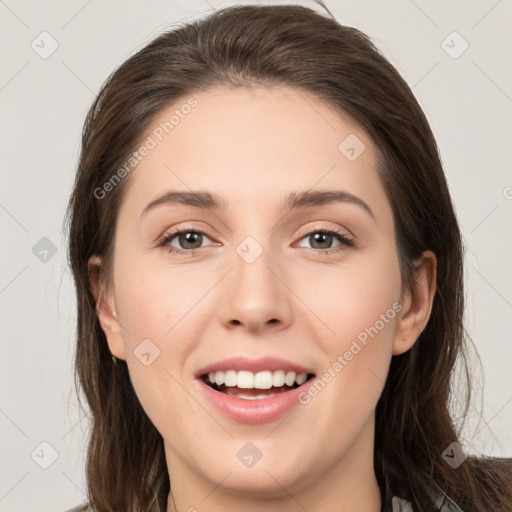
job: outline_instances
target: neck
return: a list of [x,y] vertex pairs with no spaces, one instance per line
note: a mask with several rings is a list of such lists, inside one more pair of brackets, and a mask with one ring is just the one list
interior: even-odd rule
[[256,490],[246,492],[230,488],[230,475],[219,478],[219,482],[208,481],[194,471],[166,445],[166,454],[171,484],[171,492],[168,499],[167,512],[221,512],[242,510],[246,512],[296,512],[301,509],[310,512],[358,512],[362,510],[369,512],[381,512],[381,496],[373,465],[374,433],[374,423],[372,417],[357,439],[341,459],[328,466],[319,463],[318,468],[322,467],[324,471],[318,471],[314,478],[309,474],[300,482],[293,486],[284,487],[267,473],[278,491],[271,495]]

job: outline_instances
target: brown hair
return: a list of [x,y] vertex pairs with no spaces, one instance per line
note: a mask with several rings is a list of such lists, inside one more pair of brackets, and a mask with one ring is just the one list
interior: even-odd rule
[[93,418],[87,455],[87,478],[90,507],[96,511],[165,511],[170,487],[161,436],[144,412],[132,386],[126,363],[112,357],[97,317],[87,269],[88,259],[95,254],[103,258],[103,278],[108,280],[119,205],[130,177],[125,178],[101,200],[92,191],[102,187],[135,149],[155,116],[178,100],[215,85],[238,87],[285,85],[300,89],[325,101],[340,113],[347,114],[367,131],[379,153],[379,174],[393,210],[401,270],[404,282],[413,287],[412,262],[429,248],[438,256],[437,289],[430,320],[411,350],[392,359],[389,375],[376,410],[375,470],[384,496],[389,494],[388,474],[396,467],[404,472],[415,510],[433,510],[433,504],[420,485],[424,474],[433,478],[446,493],[466,511],[512,509],[510,479],[503,468],[488,459],[469,458],[454,471],[442,458],[442,451],[458,438],[460,428],[456,429],[449,412],[450,385],[455,363],[461,355],[469,385],[463,322],[463,254],[461,236],[435,141],[425,116],[406,83],[365,34],[302,6],[239,6],[222,9],[203,19],[160,35],[128,60],[108,78],[89,111],[83,131],[81,153],[74,188],[68,208],[69,230],[69,257],[77,291],[76,387],[84,392]]

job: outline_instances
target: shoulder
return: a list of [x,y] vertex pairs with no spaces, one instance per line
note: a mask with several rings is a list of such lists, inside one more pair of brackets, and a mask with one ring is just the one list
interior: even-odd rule
[[74,507],[63,512],[93,512],[91,508],[87,505],[86,504],[82,504],[82,505]]

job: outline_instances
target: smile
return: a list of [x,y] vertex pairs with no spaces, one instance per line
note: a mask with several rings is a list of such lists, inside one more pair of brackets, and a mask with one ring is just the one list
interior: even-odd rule
[[294,389],[305,383],[305,382],[314,375],[305,373],[286,372],[283,370],[272,371],[268,370],[256,373],[244,370],[240,371],[232,370],[224,371],[211,372],[203,377],[205,382],[213,389],[225,394],[242,399],[251,400],[265,399]]
[[299,404],[298,395],[307,390],[314,380],[315,374],[309,369],[277,358],[265,358],[257,360],[251,360],[244,358],[235,358],[210,365],[196,374],[200,388],[209,403],[219,412],[230,419],[239,423],[258,424],[274,421]]

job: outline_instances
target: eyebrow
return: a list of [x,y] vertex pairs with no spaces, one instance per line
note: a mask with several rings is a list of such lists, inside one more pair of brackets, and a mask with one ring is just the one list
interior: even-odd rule
[[[336,203],[346,203],[358,205],[363,209],[375,220],[377,219],[368,204],[358,197],[346,191],[319,190],[315,191],[306,191],[298,193],[294,192],[290,193],[281,206],[282,211],[289,211],[300,208]],[[147,205],[142,212],[141,217],[154,208],[163,205],[168,205],[179,204],[216,211],[228,209],[229,204],[222,198],[216,194],[204,191],[167,191]]]

